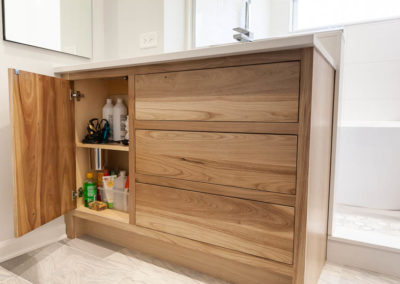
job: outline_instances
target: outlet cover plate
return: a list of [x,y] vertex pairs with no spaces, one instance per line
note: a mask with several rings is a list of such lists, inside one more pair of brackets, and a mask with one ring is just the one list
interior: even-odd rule
[[147,32],[149,33],[144,33],[140,35],[140,47],[141,49],[152,48],[157,46],[157,32]]

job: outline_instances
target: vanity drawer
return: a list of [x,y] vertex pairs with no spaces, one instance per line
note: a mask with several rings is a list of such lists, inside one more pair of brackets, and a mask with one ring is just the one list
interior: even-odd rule
[[276,205],[255,201],[203,193],[160,186],[136,183],[136,225],[211,244],[241,252],[289,264],[293,264],[294,212],[294,207]]
[[276,192],[295,195],[296,172],[297,140],[296,135],[278,135],[204,132],[143,130],[137,130],[135,135],[136,143],[136,173],[145,174],[223,185],[246,188],[255,190]]
[[298,122],[299,83],[300,65],[298,61],[208,69],[151,74],[135,75],[135,111],[137,120],[163,120],[186,121],[221,121],[244,122]]

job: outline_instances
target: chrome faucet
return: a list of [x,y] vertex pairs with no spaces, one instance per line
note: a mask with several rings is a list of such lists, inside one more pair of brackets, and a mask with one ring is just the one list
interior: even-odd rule
[[249,42],[253,41],[253,34],[249,29],[249,12],[250,8],[251,0],[245,0],[244,6],[242,14],[242,26],[244,21],[244,29],[243,27],[237,27],[232,29],[237,32],[239,33],[235,35],[234,33],[233,38],[240,42]]

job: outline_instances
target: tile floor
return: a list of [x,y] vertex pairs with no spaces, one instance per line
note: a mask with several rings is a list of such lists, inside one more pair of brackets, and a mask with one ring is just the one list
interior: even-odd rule
[[333,218],[333,227],[332,236],[357,241],[383,246],[393,248],[400,249],[400,211],[381,210],[343,205],[339,204],[335,206]]
[[[207,275],[188,269],[130,250],[97,239],[86,237],[82,237],[72,240],[64,240],[7,261],[0,264],[0,284],[23,284],[32,283],[36,284],[59,283],[129,283],[152,284],[220,284],[227,283]],[[319,284],[400,284],[400,279],[360,270],[335,265],[327,264],[321,276]]]
[[30,282],[21,277],[16,275],[10,271],[9,271],[4,268],[0,266],[0,283],[9,284],[28,284],[32,282]]

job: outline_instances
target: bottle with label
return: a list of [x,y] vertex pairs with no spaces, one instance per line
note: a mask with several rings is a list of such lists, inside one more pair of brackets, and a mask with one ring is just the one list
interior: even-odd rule
[[100,189],[103,188],[103,181],[104,171],[102,170],[98,171],[97,172],[97,192],[96,201],[102,201],[101,193]]
[[125,122],[127,118],[127,109],[125,105],[123,104],[122,99],[117,99],[117,102],[113,108],[113,140],[118,142],[125,139],[126,131],[125,126]]
[[87,179],[85,180],[84,187],[84,203],[85,207],[89,207],[89,203],[96,201],[97,192],[97,188],[96,183],[93,178],[94,176],[92,172],[88,172],[86,175]]
[[110,130],[110,135],[108,139],[109,140],[111,141],[113,138],[113,108],[112,99],[107,99],[102,111],[102,118],[105,119],[109,122]]

